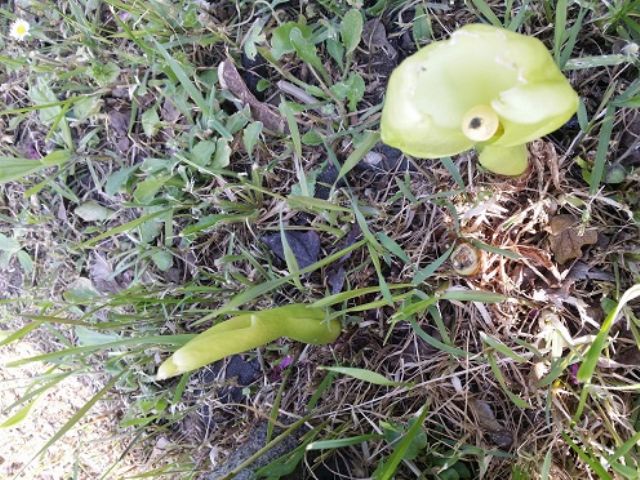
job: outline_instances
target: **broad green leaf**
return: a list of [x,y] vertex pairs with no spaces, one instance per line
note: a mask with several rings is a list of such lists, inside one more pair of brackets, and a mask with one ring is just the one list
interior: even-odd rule
[[144,132],[146,136],[150,138],[155,136],[158,132],[161,125],[161,121],[158,115],[157,110],[154,106],[144,112],[141,117],[141,121]]
[[220,122],[216,117],[211,114],[211,110],[205,99],[200,91],[189,77],[180,63],[176,61],[162,45],[154,39],[153,43],[156,49],[166,61],[171,70],[175,75],[184,89],[195,103],[211,125],[222,137],[228,140],[232,140],[232,135]]
[[16,256],[18,260],[23,271],[28,274],[32,273],[34,268],[34,263],[32,258],[26,251],[22,250],[17,252]]
[[576,58],[568,60],[563,70],[576,70],[601,67],[614,66],[626,63],[632,63],[632,58],[626,55],[620,54],[613,54],[607,55]]
[[169,252],[165,250],[157,250],[152,254],[151,258],[156,267],[161,271],[166,272],[173,266],[173,255]]
[[122,168],[110,174],[108,178],[105,185],[105,193],[110,196],[114,196],[124,190],[124,186],[127,182],[131,176],[139,167],[139,165],[134,165],[134,166]]
[[616,108],[610,103],[605,110],[605,117],[602,124],[598,138],[598,145],[596,151],[593,169],[592,169],[589,181],[589,194],[594,196],[597,192],[603,179],[607,155],[610,149],[610,141],[612,134],[615,121]]
[[363,29],[363,22],[362,15],[357,9],[350,9],[343,18],[340,25],[340,33],[342,42],[348,55],[353,53],[360,42]]
[[549,476],[553,454],[553,448],[549,447],[544,459],[540,475],[540,480],[549,480]]
[[280,237],[283,249],[284,256],[288,271],[293,278],[293,282],[300,291],[303,291],[303,287],[300,278],[298,261],[288,242],[282,219],[280,215],[279,223]]
[[114,213],[113,211],[99,204],[95,201],[88,201],[78,206],[75,210],[75,214],[83,220],[87,222],[100,221],[105,220],[111,217]]
[[336,83],[330,87],[331,92],[339,99],[341,100],[348,99],[348,107],[351,112],[356,111],[358,102],[363,98],[365,90],[365,82],[359,74],[352,72],[346,80],[341,82]]
[[503,249],[487,244],[476,239],[471,239],[470,243],[479,249],[515,260],[519,260],[521,257],[521,255],[511,250]]
[[320,58],[317,54],[316,46],[307,38],[303,34],[299,27],[293,27],[290,32],[290,41],[298,56],[320,74],[323,79],[326,83],[330,83],[330,78],[329,74],[324,67]]
[[417,271],[413,277],[412,284],[417,285],[421,284],[428,278],[432,276],[444,263],[448,259],[456,245],[453,245],[448,249],[439,257],[430,264],[423,268]]
[[134,191],[133,196],[137,203],[144,205],[149,204],[160,190],[171,178],[171,174],[162,174],[164,175],[151,176],[139,183]]
[[411,319],[409,321],[410,325],[411,323],[412,328],[417,335],[428,344],[433,347],[444,352],[449,354],[455,357],[461,358],[465,358],[469,356],[469,352],[453,346],[449,345],[438,340],[432,336],[428,334],[419,326],[415,320]]
[[119,66],[115,62],[110,62],[103,64],[99,62],[95,62],[90,70],[91,78],[101,87],[106,87],[115,82],[119,77],[121,70]]
[[[38,115],[42,123],[47,126],[51,126],[61,113],[63,108],[59,105],[53,105],[59,102],[57,97],[43,76],[38,76],[35,84],[30,86],[29,91],[29,98],[35,104],[34,107],[38,109]],[[38,107],[41,105],[51,105],[46,107]]]
[[215,151],[216,151],[217,146],[215,141],[206,140],[198,142],[191,150],[191,154],[190,157],[193,162],[201,166],[206,166],[210,164]]
[[19,242],[13,238],[9,237],[2,233],[0,233],[0,250],[8,253],[12,255],[18,252],[22,248]]
[[271,40],[271,51],[275,60],[279,60],[283,55],[294,52],[295,50],[290,40],[290,34],[293,28],[298,28],[301,32],[303,37],[311,40],[312,32],[311,28],[306,25],[291,21],[283,24],[273,30]]
[[231,153],[231,149],[227,141],[221,138],[216,141],[217,143],[215,153],[213,161],[212,168],[223,169],[227,167],[230,163]]
[[251,123],[244,129],[243,136],[243,144],[247,153],[252,157],[254,149],[259,139],[260,133],[262,132],[263,126],[262,122],[256,121]]
[[441,299],[462,301],[466,301],[486,303],[499,303],[508,300],[509,297],[499,294],[478,290],[465,290],[449,289],[440,296]]
[[413,22],[412,33],[414,42],[418,45],[427,40],[433,37],[433,33],[430,16],[429,12],[420,4],[418,4],[415,9]]
[[502,23],[497,16],[493,11],[488,3],[484,0],[471,0],[473,4],[490,24],[496,27],[503,27]]
[[390,237],[383,232],[379,232],[376,236],[384,248],[390,252],[394,255],[402,260],[406,263],[410,263],[410,259],[406,253],[399,244],[398,244]]

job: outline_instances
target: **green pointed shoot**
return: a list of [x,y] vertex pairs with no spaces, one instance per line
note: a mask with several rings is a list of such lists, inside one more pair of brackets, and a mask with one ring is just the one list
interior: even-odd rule
[[578,96],[556,65],[550,53],[539,40],[489,25],[470,24],[454,32],[448,40],[434,42],[403,61],[392,74],[389,81],[381,121],[381,137],[383,142],[417,158],[440,158],[460,153],[475,147],[478,152],[481,165],[493,173],[512,176],[523,174],[528,165],[526,143],[552,132],[561,126],[578,110]]
[[242,314],[215,325],[188,342],[160,365],[157,374],[157,380],[163,380],[199,368],[228,356],[250,350],[272,342],[281,337],[309,344],[320,345],[331,343],[337,339],[341,330],[340,321],[336,319],[328,320],[324,309],[308,307],[299,303],[257,312]]

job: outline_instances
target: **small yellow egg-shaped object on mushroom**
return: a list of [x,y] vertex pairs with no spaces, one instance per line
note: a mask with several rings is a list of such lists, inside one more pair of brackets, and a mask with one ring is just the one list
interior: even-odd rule
[[381,121],[381,139],[387,144],[417,158],[439,158],[460,153],[475,147],[479,153],[479,162],[486,169],[497,174],[514,176],[522,174],[528,166],[526,143],[552,132],[564,124],[578,109],[578,96],[556,65],[547,48],[537,39],[488,25],[472,24],[463,27],[453,33],[449,39],[432,43],[404,60],[390,76]]

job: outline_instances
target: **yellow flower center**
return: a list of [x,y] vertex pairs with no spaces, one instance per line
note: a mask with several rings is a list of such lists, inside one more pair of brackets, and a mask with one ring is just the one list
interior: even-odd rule
[[20,36],[22,36],[26,35],[27,31],[27,27],[23,24],[20,24],[16,26],[16,34]]
[[488,140],[497,132],[500,125],[499,119],[495,111],[490,107],[486,105],[477,105],[470,109],[463,115],[461,128],[465,136],[473,141],[480,142]]

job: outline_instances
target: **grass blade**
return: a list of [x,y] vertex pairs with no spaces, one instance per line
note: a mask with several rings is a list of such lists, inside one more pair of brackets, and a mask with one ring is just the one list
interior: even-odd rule
[[412,319],[408,321],[411,324],[412,328],[417,335],[428,344],[431,346],[449,354],[455,357],[466,358],[469,354],[469,352],[453,346],[448,345],[440,341],[426,333],[417,323],[415,320]]
[[607,316],[603,322],[599,331],[595,339],[586,354],[585,359],[579,369],[577,375],[578,381],[582,382],[589,383],[597,365],[598,360],[603,349],[610,329],[621,311],[627,303],[640,296],[640,284],[636,284],[624,293],[616,306]]
[[378,131],[366,130],[360,140],[345,161],[340,170],[336,181],[340,179],[353,169],[358,162],[373,148],[380,139],[380,135]]
[[591,469],[596,473],[601,480],[613,480],[612,478],[598,461],[590,456],[590,455],[577,445],[573,441],[567,434],[563,432],[562,435],[565,441],[578,456],[581,460],[588,464]]
[[92,407],[105,395],[113,388],[124,372],[123,372],[113,378],[71,417],[44,445],[29,461],[25,463],[19,472],[15,475],[14,479],[18,478],[34,460],[49,449],[49,447],[57,441],[79,422]]
[[489,23],[496,27],[503,27],[502,23],[485,0],[472,0],[473,4]]
[[392,479],[400,463],[404,458],[413,440],[416,436],[421,431],[423,423],[427,415],[428,410],[425,404],[417,420],[411,426],[398,443],[393,452],[384,463],[383,467],[379,472],[374,474],[373,479],[376,480],[388,480]]
[[518,407],[524,409],[530,408],[527,402],[509,390],[505,379],[500,369],[497,364],[495,357],[490,353],[487,354],[487,359],[490,365],[492,371],[502,389],[512,402]]
[[412,284],[417,285],[421,284],[428,278],[432,276],[445,262],[449,257],[456,245],[453,245],[448,249],[439,257],[430,264],[416,272],[412,280]]
[[611,104],[606,107],[605,116],[601,128],[593,168],[589,180],[589,191],[590,195],[595,195],[597,192],[603,177],[604,173],[607,154],[609,150],[609,146],[615,119],[616,108]]
[[463,189],[465,188],[465,184],[459,170],[450,157],[442,157],[441,161],[443,165],[447,170],[454,180],[459,187]]
[[554,31],[554,45],[553,52],[556,63],[561,67],[560,62],[560,58],[561,48],[566,36],[567,8],[567,0],[557,0],[556,9]]
[[360,444],[372,439],[377,439],[381,436],[372,433],[368,434],[345,438],[329,440],[321,440],[310,443],[307,445],[306,450],[318,450],[342,448],[348,446]]
[[485,343],[496,351],[501,353],[519,363],[526,363],[527,359],[518,354],[514,352],[507,346],[501,342],[487,335],[483,332],[480,332],[480,336],[483,342]]
[[388,379],[382,375],[367,369],[344,367],[333,367],[319,366],[318,369],[346,375],[372,384],[383,386],[401,386],[406,383],[393,381]]
[[87,248],[104,239],[122,233],[127,232],[142,225],[144,223],[158,217],[171,211],[170,209],[166,209],[148,214],[140,217],[124,224],[120,225],[87,240],[78,245],[79,248]]

